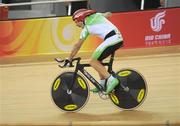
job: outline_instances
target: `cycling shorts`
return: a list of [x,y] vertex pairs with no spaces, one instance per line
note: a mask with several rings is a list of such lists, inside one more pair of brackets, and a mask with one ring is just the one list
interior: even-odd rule
[[95,59],[101,61],[106,58],[113,53],[118,49],[121,47],[122,47],[123,43],[123,39],[122,39],[121,35],[117,34],[115,34],[109,37],[104,37],[106,38],[103,43],[100,44],[93,53],[92,55],[92,59]]

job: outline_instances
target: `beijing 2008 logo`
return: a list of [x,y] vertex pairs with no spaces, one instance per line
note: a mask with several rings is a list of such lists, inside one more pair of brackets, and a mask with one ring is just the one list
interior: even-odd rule
[[[165,22],[167,26],[168,24],[168,17],[165,21],[165,17],[167,14],[167,18],[169,14],[164,11],[162,11],[157,13],[152,17],[150,19],[150,23],[151,29],[155,32],[157,33],[149,32],[148,35],[145,35],[145,42],[147,46],[156,46],[171,45],[172,35],[169,31],[169,28],[168,30],[166,26],[165,28]],[[162,32],[162,30],[163,26],[164,28]]]
[[157,14],[152,18],[150,19],[151,25],[152,30],[156,32],[157,32],[161,31],[163,23],[164,24],[165,24],[165,20],[163,18],[165,17],[166,11],[162,11],[164,12],[161,12]]

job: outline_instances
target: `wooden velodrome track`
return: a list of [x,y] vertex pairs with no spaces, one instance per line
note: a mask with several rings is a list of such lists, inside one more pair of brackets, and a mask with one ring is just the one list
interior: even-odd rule
[[[60,72],[68,70],[67,68],[63,69],[60,69],[55,62],[47,62],[16,64],[4,64],[0,66],[0,125],[21,126],[25,125],[28,126],[34,125],[67,126],[87,126],[91,125],[112,126],[114,125],[119,126],[148,126],[152,125],[163,126],[171,126],[173,125],[180,126],[180,48],[178,47],[175,53],[138,56],[127,56],[120,58],[116,58],[113,69],[117,70],[121,68],[134,68],[143,74],[146,79],[148,86],[148,94],[144,104],[135,110],[129,111],[124,111],[120,110],[113,105],[110,100],[101,100],[97,94],[91,94],[88,102],[84,108],[80,111],[75,113],[66,113],[59,110],[54,104],[51,99],[50,92],[52,82]],[[90,68],[87,69],[94,75],[97,79],[97,74]]]

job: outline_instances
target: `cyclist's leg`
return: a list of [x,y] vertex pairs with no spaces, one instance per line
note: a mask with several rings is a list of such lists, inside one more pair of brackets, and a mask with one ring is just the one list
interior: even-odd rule
[[[107,80],[107,84],[106,93],[104,94],[107,94],[111,92],[119,83],[118,79],[114,77],[113,77],[111,74]],[[112,45],[107,48],[105,48],[107,49],[103,51],[102,56],[103,57],[99,58],[101,60],[105,58],[113,53],[119,48],[122,46],[122,42],[120,42],[114,45]]]
[[[101,80],[105,80],[107,78],[103,78],[105,77],[98,72],[100,79]],[[92,60],[91,59],[91,61],[92,61]]]
[[109,77],[109,74],[106,69],[105,66],[104,66],[100,63],[102,62],[96,59],[94,59],[92,58],[90,62],[90,64],[98,73],[100,77],[100,79],[104,79]]
[[[101,64],[101,62],[95,59],[91,59],[90,64],[98,73],[100,78],[100,82],[99,82],[102,87],[106,86],[105,85],[105,79],[109,77],[110,75],[107,71],[105,67]],[[91,91],[95,93],[99,91],[97,88],[94,88],[89,91]]]
[[[110,75],[107,71],[105,67],[101,64],[101,61],[106,58],[113,53],[114,53],[114,51],[121,47],[122,43],[120,38],[117,36],[115,36],[110,38],[105,41],[100,45],[98,47],[94,52],[92,56],[91,62],[90,63],[93,68],[99,73],[101,79],[105,79],[109,78],[109,77],[112,78],[110,80],[114,77],[113,76],[110,77],[111,76]],[[109,90],[107,90],[108,92],[112,90],[113,87],[114,89],[114,84],[112,85],[110,85],[106,88]],[[118,83],[117,81],[114,83]]]

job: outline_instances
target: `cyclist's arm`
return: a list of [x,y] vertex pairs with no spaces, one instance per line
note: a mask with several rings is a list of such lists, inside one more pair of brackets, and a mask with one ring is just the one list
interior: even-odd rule
[[111,17],[112,15],[112,13],[110,12],[109,12],[102,13],[103,16],[107,18]]
[[69,60],[71,61],[73,57],[77,54],[82,45],[84,41],[83,39],[79,39],[79,41],[74,45],[72,50],[68,59]]
[[78,42],[74,45],[70,55],[68,59],[71,61],[73,57],[77,54],[83,43],[85,41],[89,34],[87,27],[85,26],[81,32],[80,37]]

